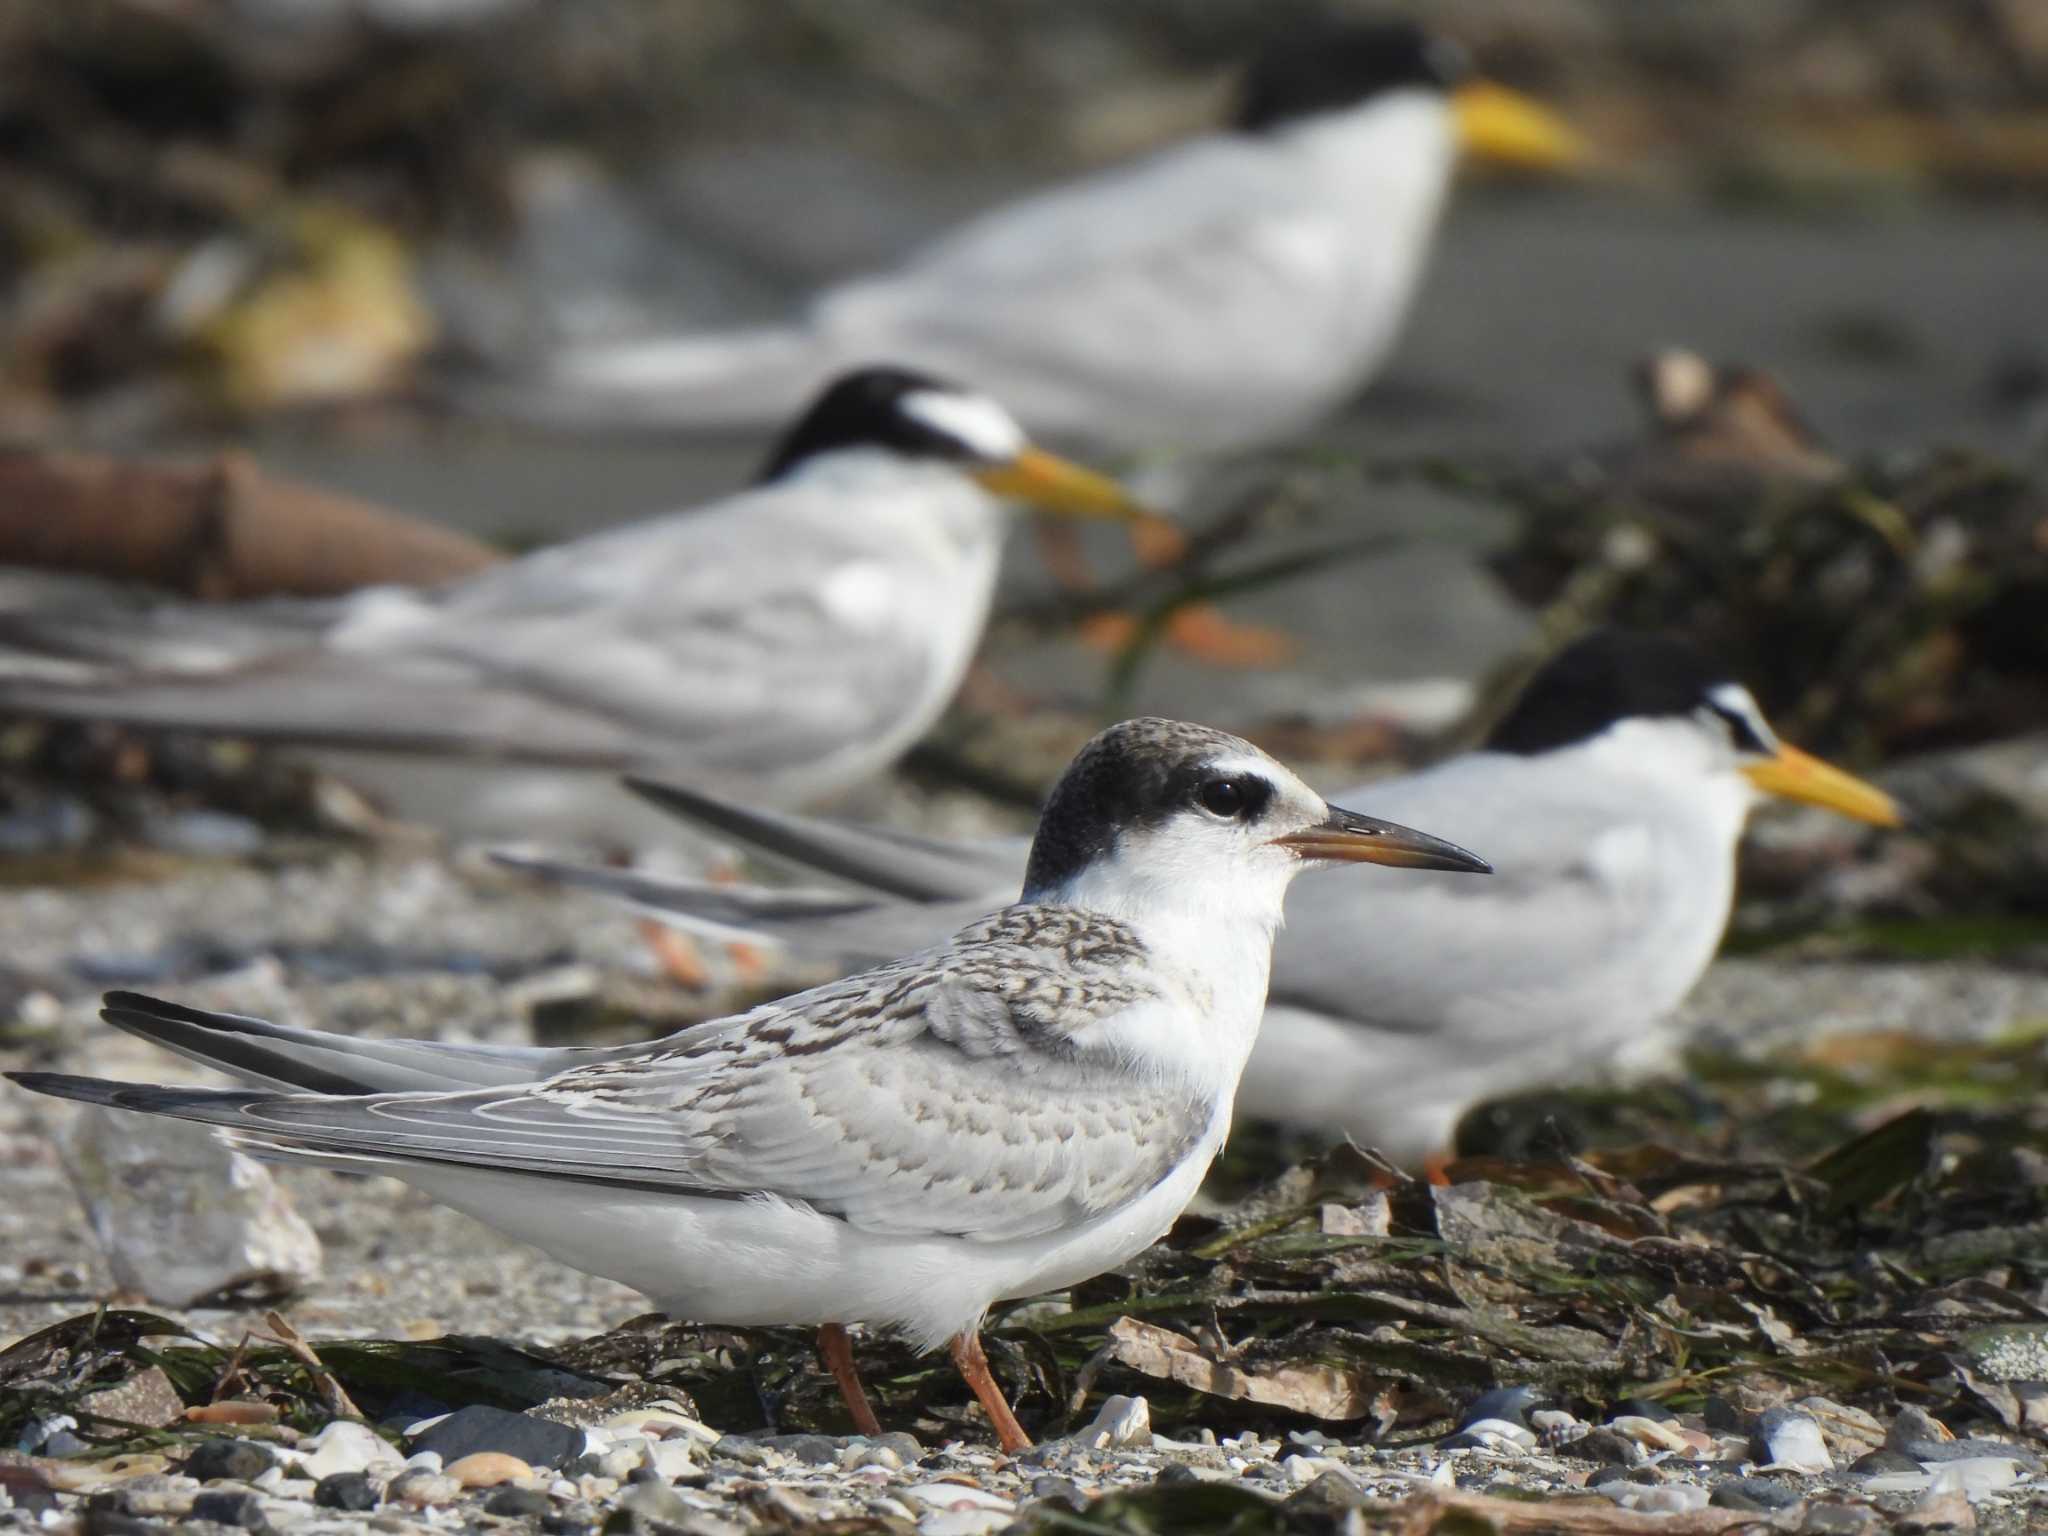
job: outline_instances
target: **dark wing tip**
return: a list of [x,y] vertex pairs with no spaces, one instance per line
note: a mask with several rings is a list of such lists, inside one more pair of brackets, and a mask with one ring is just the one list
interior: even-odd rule
[[61,1073],[29,1071],[10,1071],[3,1074],[8,1080],[29,1091],[90,1104],[118,1106],[123,1089],[133,1086],[112,1081]]

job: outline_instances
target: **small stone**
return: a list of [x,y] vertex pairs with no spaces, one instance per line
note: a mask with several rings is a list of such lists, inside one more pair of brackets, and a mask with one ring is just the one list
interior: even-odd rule
[[1467,1404],[1456,1426],[1461,1429],[1482,1420],[1499,1420],[1515,1425],[1527,1427],[1530,1423],[1528,1413],[1544,1399],[1540,1389],[1525,1384],[1492,1389]]
[[1627,1467],[1640,1464],[1645,1458],[1644,1452],[1636,1442],[1605,1427],[1596,1427],[1577,1440],[1559,1448],[1566,1454],[1600,1463]]
[[1971,1501],[1961,1488],[1930,1488],[1915,1505],[1908,1519],[1911,1525],[1921,1530],[1975,1531],[1977,1523]]
[[61,1160],[104,1252],[116,1287],[181,1307],[231,1290],[289,1291],[318,1277],[323,1260],[320,1242],[265,1166],[217,1142],[204,1127],[88,1106],[76,1114],[58,1140]]
[[1709,1503],[1716,1506],[1749,1511],[1768,1511],[1791,1507],[1799,1502],[1804,1495],[1797,1487],[1778,1479],[1757,1477],[1727,1477],[1715,1484]]
[[250,1530],[264,1530],[268,1528],[261,1500],[254,1492],[215,1490],[199,1492],[192,1501],[190,1518]]
[[586,1442],[584,1431],[546,1420],[485,1405],[472,1405],[448,1414],[410,1440],[413,1452],[432,1451],[440,1455],[444,1465],[478,1452],[497,1452],[516,1457],[535,1467],[560,1468],[584,1453]]
[[1794,1406],[1810,1415],[1815,1421],[1830,1452],[1837,1460],[1851,1460],[1886,1443],[1886,1428],[1876,1417],[1862,1410],[1819,1396],[1809,1396],[1798,1401]]
[[82,1395],[75,1405],[79,1412],[100,1419],[114,1420],[147,1428],[162,1428],[186,1417],[184,1403],[161,1368],[150,1366],[132,1375],[120,1383]]
[[1362,1506],[1369,1500],[1366,1490],[1341,1470],[1331,1469],[1322,1472],[1286,1500],[1289,1509],[1335,1512]]
[[534,1467],[519,1458],[500,1452],[476,1452],[446,1464],[443,1474],[466,1488],[494,1487],[507,1482],[527,1480],[535,1476]]
[[1319,1220],[1322,1233],[1331,1236],[1386,1237],[1391,1233],[1390,1200],[1384,1191],[1372,1191],[1354,1205],[1326,1203],[1320,1207]]
[[352,1512],[363,1512],[375,1509],[380,1501],[377,1488],[363,1471],[339,1471],[320,1478],[313,1492],[313,1502],[320,1507]]
[[672,1489],[660,1483],[635,1484],[620,1500],[620,1508],[635,1517],[657,1526],[691,1527],[698,1512]]
[[[687,1438],[678,1438],[652,1442],[650,1452],[651,1472],[669,1482],[701,1480],[703,1472],[697,1461],[693,1443]],[[864,1454],[878,1456],[893,1456],[887,1447],[871,1447]],[[900,1467],[900,1458],[895,1464]]]
[[1150,1445],[1152,1441],[1149,1404],[1143,1396],[1114,1395],[1105,1400],[1092,1422],[1069,1438],[1072,1443],[1096,1450]]
[[1439,1446],[1445,1450],[1474,1449],[1510,1456],[1524,1456],[1538,1444],[1538,1437],[1535,1431],[1525,1426],[1500,1419],[1488,1418],[1466,1425],[1440,1441]]
[[1831,1471],[1834,1465],[1817,1422],[1802,1410],[1781,1407],[1768,1410],[1760,1417],[1752,1434],[1752,1454],[1760,1465],[1813,1474]]
[[268,1448],[255,1442],[239,1439],[210,1439],[200,1442],[187,1457],[183,1472],[201,1482],[224,1479],[248,1482],[278,1463],[275,1454]]
[[858,1470],[864,1468],[879,1468],[885,1470],[900,1470],[904,1465],[903,1459],[893,1448],[872,1444],[850,1447],[841,1464],[847,1470]]
[[482,1505],[484,1513],[495,1516],[515,1518],[538,1518],[548,1514],[552,1506],[549,1496],[537,1489],[516,1487],[502,1487],[493,1492]]
[[1880,1448],[1858,1457],[1847,1469],[1851,1474],[1867,1477],[1896,1473],[1913,1473],[1921,1470],[1920,1462],[1905,1453],[1887,1448]]
[[815,1466],[837,1466],[839,1458],[840,1444],[832,1438],[818,1434],[798,1433],[758,1437],[757,1444],[779,1452],[800,1464]]
[[396,1449],[367,1425],[356,1420],[332,1421],[316,1435],[299,1446],[304,1458],[300,1463],[300,1473],[317,1481],[338,1472],[362,1472],[381,1467],[393,1475],[404,1463],[404,1459]]
[[461,1495],[463,1486],[443,1473],[414,1468],[392,1480],[386,1491],[387,1500],[417,1507],[426,1507],[454,1503]]

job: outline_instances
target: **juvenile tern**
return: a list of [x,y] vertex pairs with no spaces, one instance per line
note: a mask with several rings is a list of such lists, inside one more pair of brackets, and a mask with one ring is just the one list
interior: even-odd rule
[[1474,78],[1463,50],[1408,23],[1299,26],[1277,38],[1244,74],[1231,127],[993,209],[915,253],[896,269],[824,290],[789,324],[591,347],[559,357],[539,384],[545,407],[615,424],[625,420],[731,431],[777,420],[822,377],[866,357],[894,357],[966,379],[1004,399],[1034,432],[1123,452],[1222,452],[1285,440],[1339,408],[1378,370],[1396,338],[1422,273],[1459,150],[1525,165],[1562,165],[1583,153],[1577,136],[1532,101]]
[[1032,447],[1008,413],[988,398],[909,369],[866,368],[833,382],[781,440],[756,487],[712,504],[557,545],[435,589],[373,588],[338,599],[199,606],[167,598],[120,607],[0,602],[0,711],[281,740],[326,749],[329,763],[412,818],[498,836],[552,834],[611,840],[619,770],[662,771],[785,805],[835,792],[884,768],[929,727],[953,695],[985,627],[1011,500],[1078,516],[1138,516],[1116,484]]
[[[1737,843],[1751,809],[1769,794],[1812,803],[1879,826],[1902,820],[1891,797],[1779,741],[1748,691],[1679,639],[1599,630],[1563,650],[1536,674],[1481,748],[1410,775],[1374,781],[1342,793],[1485,850],[1499,872],[1488,882],[1356,877],[1340,888],[1314,876],[1296,888],[1275,950],[1271,1001],[1237,1104],[1243,1114],[1353,1137],[1411,1165],[1445,1149],[1462,1111],[1489,1097],[1610,1071],[1634,1075],[1666,1064],[1679,1043],[1665,1022],[1717,951],[1732,905]],[[599,888],[689,928],[774,942],[849,964],[922,941],[991,906],[1024,855],[1016,840],[957,844],[763,810],[675,786],[641,785],[643,793],[719,836],[846,884],[829,891],[719,885],[553,865],[541,871]]]
[[858,1427],[880,1432],[851,1367],[847,1325],[893,1328],[926,1350],[945,1342],[1008,1450],[1029,1444],[988,1371],[977,1329],[995,1300],[1068,1287],[1127,1259],[1163,1234],[1193,1195],[1228,1129],[1234,1092],[1257,1029],[1284,891],[1301,868],[1331,861],[1484,872],[1482,860],[1436,838],[1330,806],[1285,768],[1238,737],[1184,723],[1143,718],[1108,728],[1079,753],[1051,794],[1027,859],[1021,897],[921,954],[641,1046],[547,1049],[357,1039],[110,993],[106,1021],[258,1086],[247,1090],[143,1086],[43,1073],[9,1073],[19,1085],[61,1097],[218,1125],[229,1143],[260,1157],[392,1175],[577,1267],[641,1288],[672,1314],[709,1323],[814,1325]]

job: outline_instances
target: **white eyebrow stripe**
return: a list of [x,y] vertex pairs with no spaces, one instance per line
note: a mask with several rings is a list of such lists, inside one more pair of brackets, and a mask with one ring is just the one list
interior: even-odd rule
[[1709,689],[1707,697],[1715,706],[1743,720],[1767,748],[1776,749],[1780,742],[1749,690],[1741,684],[1724,683]]
[[975,458],[1000,463],[1014,459],[1028,447],[1028,437],[1010,414],[994,401],[978,394],[917,389],[902,396],[898,404],[903,413],[929,428],[960,441]]

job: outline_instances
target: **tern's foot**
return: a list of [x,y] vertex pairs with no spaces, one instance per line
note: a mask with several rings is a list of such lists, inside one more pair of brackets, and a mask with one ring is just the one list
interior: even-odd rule
[[[1237,623],[1210,604],[1196,603],[1179,608],[1167,621],[1162,639],[1170,647],[1209,665],[1241,669],[1265,669],[1284,665],[1295,657],[1300,647],[1294,637],[1277,628]],[[1128,612],[1112,611],[1089,616],[1078,628],[1083,642],[1092,648],[1113,654],[1128,648],[1138,634],[1140,620]]]

